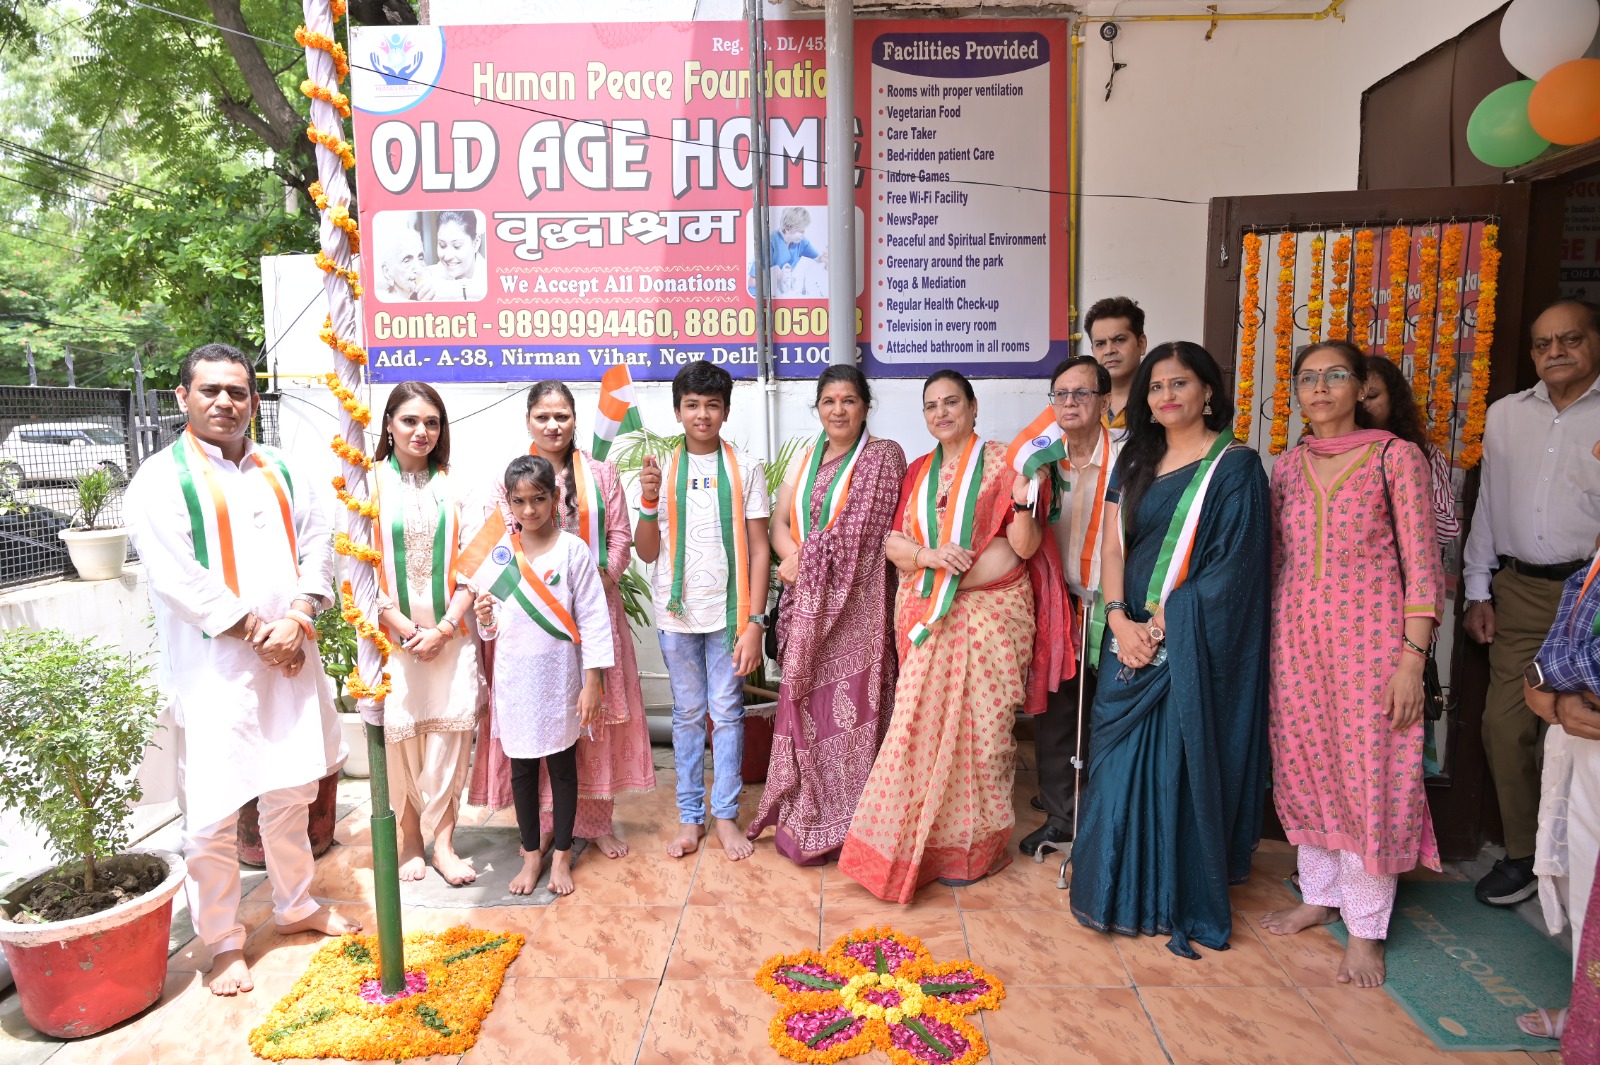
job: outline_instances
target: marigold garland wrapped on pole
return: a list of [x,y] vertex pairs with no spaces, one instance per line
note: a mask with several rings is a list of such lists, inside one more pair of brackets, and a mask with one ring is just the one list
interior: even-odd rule
[[1369,341],[1371,324],[1375,314],[1374,300],[1375,234],[1371,229],[1359,231],[1355,239],[1354,271],[1351,300],[1349,341],[1366,351]]
[[1389,361],[1398,367],[1402,361],[1406,342],[1408,281],[1410,243],[1409,232],[1405,229],[1396,227],[1392,232],[1388,264],[1390,279],[1386,326],[1384,337],[1384,352]]
[[1350,298],[1348,289],[1352,239],[1349,234],[1340,234],[1335,241],[1332,255],[1333,287],[1327,300],[1330,310],[1328,321],[1327,338],[1331,340],[1343,340],[1348,338],[1346,311]]
[[332,445],[342,461],[336,488],[346,508],[346,532],[336,537],[336,550],[351,559],[342,600],[343,613],[358,631],[357,668],[347,683],[365,722],[372,787],[372,840],[378,922],[379,976],[383,995],[399,995],[406,987],[399,903],[397,841],[394,815],[389,806],[382,723],[389,678],[384,671],[389,646],[372,622],[377,592],[368,484],[371,461],[364,452],[364,431],[372,412],[356,398],[366,354],[355,341],[358,331],[356,301],[361,294],[352,265],[353,250],[359,246],[356,222],[349,210],[351,196],[345,170],[354,166],[354,154],[342,131],[349,104],[339,87],[349,68],[344,49],[334,38],[335,20],[346,13],[346,0],[303,0],[304,25],[295,33],[306,52],[308,75],[301,88],[312,104],[307,136],[315,145],[319,179],[311,193],[321,212],[319,266],[323,267],[329,311],[323,337],[335,351],[335,371],[326,381],[341,403],[340,430]]
[[1464,266],[1462,253],[1464,244],[1463,226],[1451,224],[1446,231],[1441,251],[1441,276],[1439,292],[1439,316],[1431,409],[1432,418],[1430,436],[1433,444],[1448,455],[1450,449],[1451,419],[1456,403],[1455,379],[1456,375],[1456,338],[1460,325],[1461,280]]
[[1319,343],[1322,339],[1323,320],[1326,304],[1324,283],[1326,242],[1325,235],[1318,233],[1311,242],[1312,263],[1308,296],[1308,323],[1309,343]]
[[1275,373],[1270,448],[1272,454],[1280,454],[1286,449],[1291,400],[1290,378],[1292,369],[1294,332],[1294,268],[1297,255],[1297,240],[1293,232],[1280,235],[1277,250],[1278,263],[1277,306],[1275,328]]
[[1237,372],[1237,413],[1234,434],[1241,441],[1248,441],[1251,427],[1255,389],[1257,347],[1262,316],[1259,301],[1262,240],[1258,234],[1246,233],[1243,240],[1245,266],[1243,280],[1244,290],[1241,313],[1241,338],[1240,357]]
[[1490,222],[1483,227],[1480,249],[1480,283],[1476,319],[1476,330],[1467,416],[1460,459],[1463,468],[1471,469],[1481,461],[1483,432],[1486,419],[1490,371],[1490,357],[1494,336],[1500,253],[1497,246],[1499,227]]
[[1414,360],[1412,380],[1413,396],[1421,408],[1426,411],[1430,388],[1430,373],[1432,361],[1432,348],[1439,289],[1439,242],[1437,236],[1432,233],[1422,236],[1419,247],[1419,267],[1421,278],[1421,294],[1415,329]]

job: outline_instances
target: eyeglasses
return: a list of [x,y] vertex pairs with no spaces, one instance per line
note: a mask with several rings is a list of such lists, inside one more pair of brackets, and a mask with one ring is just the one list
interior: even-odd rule
[[1311,370],[1303,371],[1295,377],[1296,388],[1305,390],[1314,389],[1319,383],[1325,383],[1330,389],[1341,387],[1349,382],[1355,376],[1350,370],[1342,368],[1335,368],[1320,372]]
[[1082,405],[1087,405],[1094,401],[1096,397],[1105,394],[1097,390],[1083,389],[1050,391],[1045,394],[1048,400],[1053,406]]

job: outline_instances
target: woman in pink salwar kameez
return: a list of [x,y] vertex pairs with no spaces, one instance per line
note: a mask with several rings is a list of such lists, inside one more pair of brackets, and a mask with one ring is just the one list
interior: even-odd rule
[[1315,434],[1278,458],[1271,477],[1273,521],[1273,602],[1269,725],[1275,806],[1289,841],[1298,845],[1302,905],[1264,916],[1262,926],[1279,935],[1343,919],[1351,936],[1338,981],[1373,988],[1384,982],[1383,950],[1399,874],[1421,863],[1433,870],[1441,868],[1423,783],[1422,677],[1425,652],[1442,608],[1443,579],[1435,538],[1430,466],[1417,447],[1385,431],[1362,428],[1365,413],[1359,401],[1367,371],[1363,353],[1341,340],[1307,346],[1293,367],[1296,394]]

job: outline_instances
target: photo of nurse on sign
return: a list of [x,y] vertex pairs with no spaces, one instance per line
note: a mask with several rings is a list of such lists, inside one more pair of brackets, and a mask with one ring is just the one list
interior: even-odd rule
[[475,210],[446,210],[425,212],[393,211],[379,212],[375,219],[374,255],[376,262],[377,298],[380,302],[437,301],[478,301],[487,295],[487,273],[483,214]]

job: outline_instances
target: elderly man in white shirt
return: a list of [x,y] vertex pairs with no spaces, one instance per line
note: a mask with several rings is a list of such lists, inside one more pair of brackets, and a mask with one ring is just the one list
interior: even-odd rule
[[[1074,607],[1081,618],[1093,609],[1100,583],[1102,520],[1107,483],[1121,446],[1117,435],[1104,424],[1113,382],[1107,368],[1093,357],[1080,356],[1063,361],[1053,373],[1048,397],[1067,444],[1067,457],[1054,472],[1056,518],[1051,526]],[[1051,694],[1046,711],[1033,719],[1039,787],[1037,803],[1046,815],[1046,823],[1020,840],[1019,850],[1030,857],[1042,845],[1071,840],[1076,799],[1074,759],[1085,746],[1080,731],[1085,724],[1078,710],[1092,703],[1094,684],[1093,663],[1079,673],[1077,682]]]
[[339,738],[328,684],[314,641],[312,615],[332,599],[331,519],[314,478],[292,467],[283,455],[253,443],[245,436],[259,405],[251,361],[231,346],[208,343],[186,357],[176,393],[189,424],[176,443],[144,462],[126,492],[125,511],[130,533],[147,572],[160,648],[161,676],[172,718],[168,741],[175,742],[191,915],[197,935],[213,952],[212,993],[228,996],[254,987],[243,955],[247,931],[239,921],[240,877],[235,848],[238,810],[253,797],[258,805],[277,928],[283,933],[306,931],[340,934],[361,928],[310,898],[313,859],[307,833],[308,809],[320,779],[339,763]]
[[1600,305],[1563,299],[1542,312],[1532,327],[1532,355],[1539,382],[1534,388],[1499,399],[1487,412],[1480,490],[1465,551],[1466,633],[1489,646],[1490,679],[1482,725],[1483,740],[1500,807],[1507,854],[1477,885],[1477,899],[1490,905],[1513,906],[1538,890],[1533,867],[1538,818],[1540,722],[1523,698],[1524,671],[1540,649],[1559,607],[1564,579],[1586,566],[1600,528],[1600,462],[1590,453],[1600,429]]

